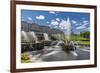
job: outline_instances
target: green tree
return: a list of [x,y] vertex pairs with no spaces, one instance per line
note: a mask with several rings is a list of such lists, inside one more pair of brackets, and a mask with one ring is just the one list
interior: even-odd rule
[[81,36],[85,38],[90,38],[90,32],[88,31],[83,31],[85,32],[81,32],[80,35]]

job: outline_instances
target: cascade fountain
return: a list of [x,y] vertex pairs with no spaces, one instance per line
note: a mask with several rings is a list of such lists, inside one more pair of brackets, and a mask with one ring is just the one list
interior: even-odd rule
[[22,38],[21,36],[22,42],[29,42],[30,41],[28,36],[26,32],[22,31],[21,34]]
[[46,33],[44,33],[44,38],[47,42],[48,41],[50,40],[48,34]]
[[31,32],[33,37],[36,42],[38,41],[38,39],[35,33],[36,32]]

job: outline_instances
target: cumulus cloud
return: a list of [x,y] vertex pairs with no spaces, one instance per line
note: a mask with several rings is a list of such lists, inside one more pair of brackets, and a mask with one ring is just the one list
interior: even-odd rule
[[[69,20],[65,20],[61,19],[61,22],[59,18],[56,18],[56,20],[51,20],[51,26],[56,27],[57,29],[57,27],[62,30],[65,30],[70,28],[71,26],[71,22]],[[59,23],[59,21],[60,21],[60,22]]]
[[64,29],[65,30],[70,28],[71,27],[71,23],[69,19],[65,20],[62,19],[60,24],[58,25],[62,28],[60,29]]
[[47,21],[48,24],[51,22]]
[[33,19],[31,17],[27,17],[29,18],[27,19],[31,21]]
[[81,29],[85,29],[87,27],[84,25],[83,25],[76,27],[77,30]]
[[86,20],[84,20],[83,23],[88,23],[88,21]]
[[54,20],[51,20],[51,24],[54,25],[58,25],[59,24],[58,21]]
[[55,19],[58,21],[60,21],[60,19],[58,18]]
[[89,21],[85,20],[83,21],[83,25],[88,25],[89,23]]
[[45,19],[45,16],[41,15],[37,16],[36,15],[36,19],[42,20]]
[[79,25],[88,25],[89,23],[90,22],[86,20],[79,22],[78,22],[74,20],[72,20],[72,23],[76,25],[76,26]]
[[80,24],[76,23],[75,26],[76,24],[76,26]]
[[[81,29],[85,29],[87,30],[91,29],[86,26],[89,24],[89,21],[85,20],[80,23],[78,24],[81,26],[76,27],[77,30]],[[87,28],[88,28],[89,29],[87,29]]]
[[62,29],[66,29],[68,27],[66,25],[67,23],[68,22],[62,19],[60,24],[59,25],[60,28]]
[[54,26],[54,28],[58,28],[58,26]]
[[74,20],[73,21],[72,19],[72,23],[75,24],[78,22]]

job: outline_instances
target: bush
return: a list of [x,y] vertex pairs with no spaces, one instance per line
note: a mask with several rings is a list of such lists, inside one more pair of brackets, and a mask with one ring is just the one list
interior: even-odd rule
[[21,63],[30,63],[30,59],[28,55],[29,54],[24,53],[22,54],[21,55]]

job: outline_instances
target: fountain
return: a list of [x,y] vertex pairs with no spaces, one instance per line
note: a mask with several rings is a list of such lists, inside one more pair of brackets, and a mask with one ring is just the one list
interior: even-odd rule
[[21,34],[21,38],[22,42],[32,42],[33,41],[37,42],[38,40],[37,36],[36,36],[35,32],[26,32],[22,31]]
[[67,40],[70,40],[71,30],[71,23],[69,18],[67,18],[66,26],[66,30],[65,35],[67,35]]
[[35,33],[36,32],[31,32],[31,33],[33,37],[36,42],[38,41],[38,39]]
[[22,42],[30,42],[29,38],[27,34],[27,32],[22,31],[21,34],[21,38]]
[[44,33],[44,38],[47,42],[48,41],[50,40],[48,34],[46,33]]

